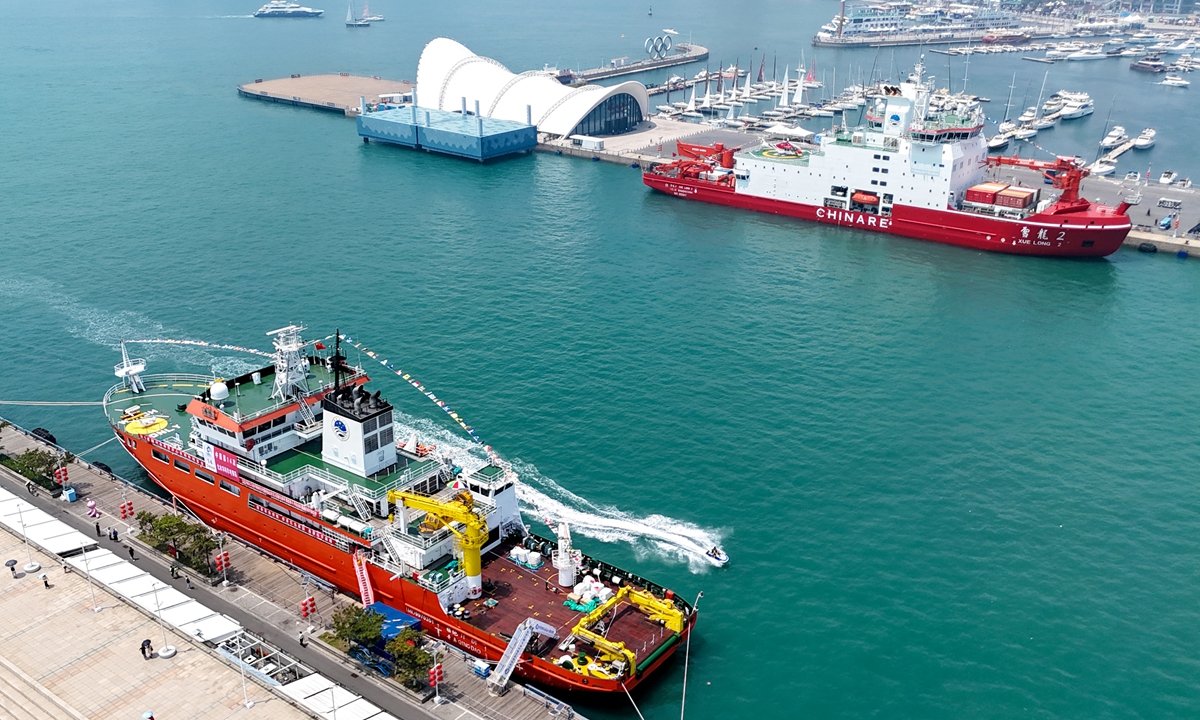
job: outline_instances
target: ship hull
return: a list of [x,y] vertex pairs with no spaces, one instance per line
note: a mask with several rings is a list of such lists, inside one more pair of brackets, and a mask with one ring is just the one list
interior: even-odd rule
[[1101,257],[1116,252],[1132,227],[1127,217],[1093,212],[1072,213],[1070,217],[1039,214],[1023,220],[1007,219],[967,212],[895,205],[889,217],[750,195],[706,181],[674,178],[648,172],[643,175],[644,183],[654,189],[672,196],[824,223],[995,252],[1025,255],[1068,257]]
[[[123,445],[154,482],[185,505],[209,527],[228,533],[309,573],[354,596],[359,595],[352,554],[321,538],[314,532],[305,532],[250,505],[249,495],[256,491],[253,486],[222,478],[237,489],[238,493],[200,481],[190,473],[176,468],[175,460],[195,464],[196,458],[175,453],[169,446],[133,436],[112,427]],[[493,662],[498,661],[506,648],[506,641],[446,615],[436,594],[406,578],[393,577],[382,567],[368,563],[367,568],[377,600],[420,619],[427,634],[445,641],[469,653]],[[537,657],[525,655],[514,672],[522,678],[561,690],[593,692],[624,692],[620,681],[579,675]],[[692,629],[697,615],[692,613],[677,641],[669,645],[634,675],[624,680],[624,688],[632,689],[670,658]],[[155,450],[169,457],[168,463],[152,456]]]

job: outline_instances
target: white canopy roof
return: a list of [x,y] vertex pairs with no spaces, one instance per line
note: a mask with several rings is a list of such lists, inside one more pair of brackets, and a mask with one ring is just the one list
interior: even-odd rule
[[629,94],[639,103],[643,116],[648,115],[648,93],[642,84],[630,81],[613,86],[587,85],[575,88],[562,85],[550,71],[531,71],[515,74],[493,59],[476,55],[460,43],[447,38],[436,38],[426,45],[420,58],[417,74],[417,104],[421,107],[450,111],[459,110],[465,97],[468,112],[473,112],[477,100],[481,116],[524,123],[527,119],[526,107],[531,110],[529,119],[540,131],[562,136],[568,135],[591,110],[610,97],[623,93]]

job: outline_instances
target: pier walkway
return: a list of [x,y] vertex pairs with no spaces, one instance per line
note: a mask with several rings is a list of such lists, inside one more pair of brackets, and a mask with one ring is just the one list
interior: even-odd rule
[[698,62],[708,59],[709,53],[707,48],[699,45],[686,43],[680,43],[674,47],[680,52],[660,58],[649,58],[620,65],[613,65],[578,71],[570,71],[575,81],[588,82],[644,72],[652,70]]
[[[302,649],[298,633],[313,625],[313,638],[330,627],[333,609],[357,600],[328,588],[287,564],[236,540],[225,542],[224,548],[231,556],[230,586],[210,585],[186,569],[194,589],[186,591],[184,578],[172,579],[169,573],[170,559],[132,538],[130,523],[121,520],[116,512],[122,502],[134,501],[135,511],[149,510],[157,515],[183,509],[78,459],[69,466],[70,483],[81,495],[74,504],[51,498],[40,488],[36,497],[26,494],[23,477],[0,465],[0,487],[15,493],[79,531],[94,535],[96,521],[104,529],[110,526],[119,529],[119,543],[102,537],[97,544],[125,558],[132,545],[140,569],[241,623],[243,627],[346,689],[403,720],[538,720],[549,717],[582,718],[569,705],[514,680],[511,690],[501,698],[489,697],[485,680],[471,672],[473,659],[455,651],[444,664],[446,679],[441,688],[445,704],[422,703],[370,674],[363,666],[316,641]],[[0,429],[0,449],[12,457],[28,449],[57,449],[16,427]],[[317,603],[317,614],[304,620],[299,613],[299,602],[311,592]],[[87,517],[86,500],[95,500],[102,514],[99,520]],[[0,531],[0,548],[9,536]],[[57,569],[57,560],[42,565]],[[6,654],[0,641],[0,657]],[[7,557],[21,557],[9,551]]]
[[357,115],[360,107],[360,99],[365,97],[368,102],[377,103],[381,94],[410,93],[415,85],[406,81],[398,81],[340,73],[336,74],[302,76],[297,74],[287,78],[267,80],[258,79],[238,86],[239,95],[264,101],[340,113],[352,117]]

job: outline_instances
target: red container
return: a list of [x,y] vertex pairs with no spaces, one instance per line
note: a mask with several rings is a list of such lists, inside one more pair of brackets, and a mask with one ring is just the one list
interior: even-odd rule
[[1005,207],[1018,208],[1024,208],[1032,204],[1038,192],[1036,189],[1017,187],[1013,186],[996,193],[995,204]]
[[1003,191],[1009,187],[1007,184],[1001,183],[991,182],[973,186],[967,190],[964,199],[968,202],[991,204],[996,202],[996,197],[999,192]]

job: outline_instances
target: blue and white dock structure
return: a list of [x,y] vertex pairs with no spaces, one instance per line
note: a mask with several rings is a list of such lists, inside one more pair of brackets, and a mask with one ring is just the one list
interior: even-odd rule
[[[417,106],[415,89],[411,103],[368,112],[364,98],[357,121],[358,132],[365,142],[374,141],[472,159],[481,162],[518,153],[529,152],[537,146],[537,128],[528,122],[524,123],[480,116],[478,100],[473,114],[467,111],[466,98],[462,98],[461,111],[455,112]],[[527,107],[527,120],[531,111]]]

